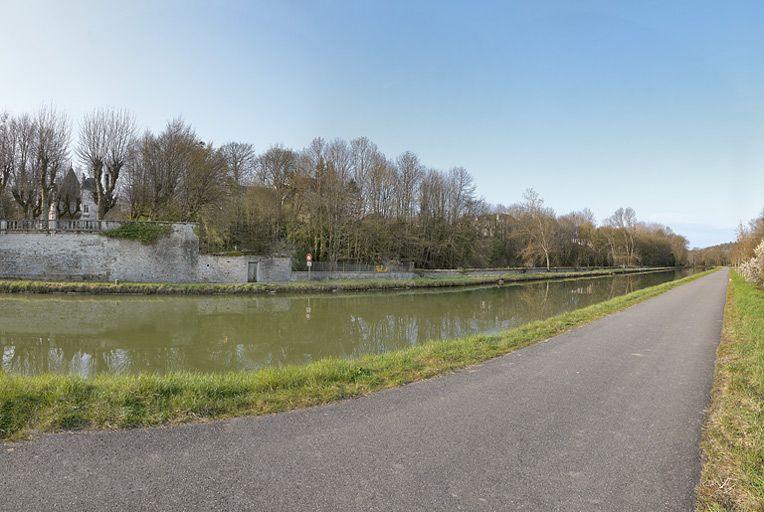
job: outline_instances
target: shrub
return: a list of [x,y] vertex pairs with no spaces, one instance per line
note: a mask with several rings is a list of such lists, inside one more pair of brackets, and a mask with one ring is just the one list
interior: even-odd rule
[[740,272],[747,281],[759,285],[764,285],[764,240],[756,247],[754,257],[746,261],[740,265]]

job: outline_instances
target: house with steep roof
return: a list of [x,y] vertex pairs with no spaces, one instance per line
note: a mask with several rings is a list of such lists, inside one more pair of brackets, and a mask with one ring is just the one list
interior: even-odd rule
[[71,166],[59,185],[56,195],[56,199],[51,206],[49,217],[51,220],[62,219],[74,220],[74,219],[90,221],[91,220],[97,220],[97,207],[94,197],[94,180],[83,175],[81,182],[77,177],[75,172]]

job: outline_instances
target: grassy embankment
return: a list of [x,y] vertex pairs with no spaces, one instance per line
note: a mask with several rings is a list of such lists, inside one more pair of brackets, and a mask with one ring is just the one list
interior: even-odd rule
[[667,270],[672,268],[657,268],[655,269],[612,269],[588,271],[494,275],[490,276],[473,276],[465,275],[438,277],[424,277],[409,279],[371,279],[316,281],[299,281],[284,283],[208,284],[158,283],[60,282],[28,280],[0,280],[0,293],[71,293],[169,295],[252,295],[272,293],[307,293],[386,290],[473,286],[555,279],[563,279],[604,276],[626,273]]
[[698,491],[698,510],[705,512],[738,511],[764,511],[764,291],[744,281],[740,275],[732,271],[728,292],[722,341],[718,347],[716,368],[712,402],[706,422],[702,445],[705,462]]
[[152,244],[162,237],[167,236],[172,232],[172,224],[152,222],[133,222],[122,224],[120,227],[103,232],[102,235],[111,238],[133,240],[139,241],[146,245]]
[[22,438],[30,432],[91,428],[122,428],[184,422],[200,419],[271,413],[320,404],[344,398],[353,397],[431,377],[484,361],[543,340],[623,309],[705,275],[709,271],[640,290],[594,305],[493,335],[476,335],[454,340],[435,341],[388,353],[364,356],[357,359],[324,359],[302,366],[266,368],[259,371],[218,374],[177,373],[164,375],[100,376],[89,380],[70,376],[50,375],[36,376],[0,375],[0,439],[10,440]]

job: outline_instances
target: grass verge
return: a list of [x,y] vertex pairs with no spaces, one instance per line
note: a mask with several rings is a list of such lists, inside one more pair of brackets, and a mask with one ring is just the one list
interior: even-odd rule
[[158,283],[63,282],[26,280],[0,280],[0,293],[67,293],[112,294],[175,295],[252,295],[274,293],[310,293],[413,289],[487,285],[534,281],[607,276],[611,275],[673,270],[672,268],[656,268],[654,269],[613,269],[590,271],[496,275],[490,276],[454,276],[430,278],[398,279],[371,279],[316,281],[299,281],[284,283],[207,284]]
[[0,439],[11,440],[20,439],[34,431],[51,431],[90,428],[121,428],[185,422],[201,419],[273,413],[361,395],[431,377],[493,358],[546,339],[633,305],[712,272],[708,271],[677,280],[650,287],[597,304],[493,335],[477,335],[451,340],[429,342],[398,351],[361,357],[357,359],[324,359],[302,366],[289,366],[263,369],[259,371],[216,374],[177,373],[164,375],[100,376],[90,379],[57,375],[32,376],[0,375]]
[[718,347],[713,395],[703,435],[702,448],[705,461],[698,490],[697,510],[704,512],[739,511],[764,511],[764,291],[744,281],[738,273],[732,272],[728,292],[722,341]]

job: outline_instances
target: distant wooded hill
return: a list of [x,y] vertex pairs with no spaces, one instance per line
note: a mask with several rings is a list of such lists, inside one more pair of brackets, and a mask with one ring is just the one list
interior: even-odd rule
[[730,265],[732,261],[732,257],[736,246],[736,242],[729,242],[698,249],[690,249],[688,256],[689,264],[697,266],[709,266]]

